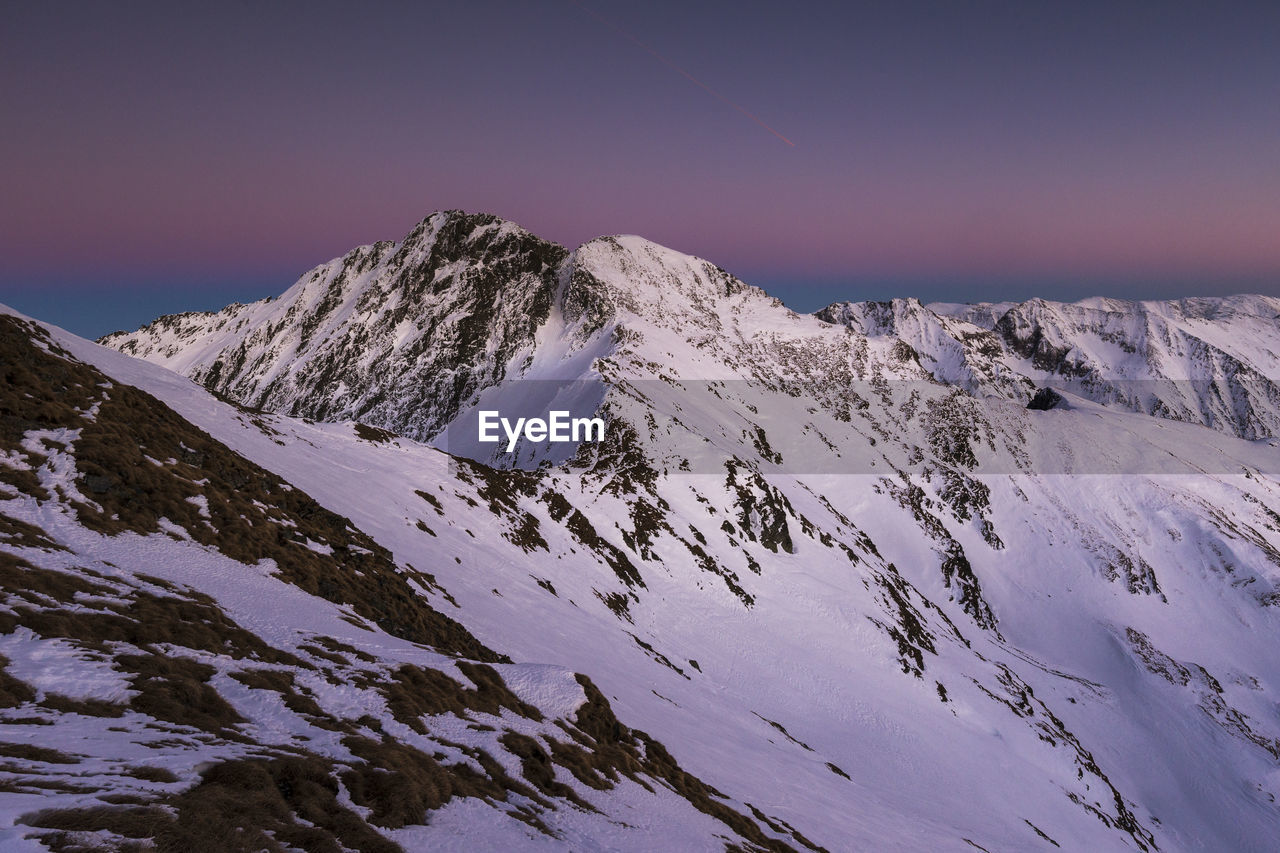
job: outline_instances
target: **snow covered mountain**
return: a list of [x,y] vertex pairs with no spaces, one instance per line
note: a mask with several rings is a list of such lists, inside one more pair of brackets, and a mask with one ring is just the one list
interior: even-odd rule
[[430,436],[453,418],[460,403],[477,390],[502,379],[509,361],[529,351],[535,331],[547,320],[560,286],[560,270],[566,251],[496,217],[437,214],[424,220],[399,243],[383,242],[359,248],[308,273],[280,297],[248,305],[237,304],[215,313],[166,316],[135,336],[111,335],[104,343],[171,368],[244,405],[320,420],[358,420],[409,435]]
[[[435,438],[479,392],[506,379],[575,379],[587,374],[590,360],[617,345],[612,324],[620,308],[649,322],[715,337],[722,299],[738,295],[794,322],[797,318],[774,300],[707,263],[628,237],[594,240],[571,253],[492,216],[447,212],[429,216],[399,242],[364,246],[309,272],[279,298],[209,312],[167,316],[133,333],[117,332],[101,340],[107,346],[164,365],[243,405],[318,420],[357,420],[422,440]],[[861,338],[902,343],[897,352],[917,359],[931,378],[976,394],[1026,401],[1037,388],[1052,385],[1100,403],[1207,426],[1250,439],[1280,435],[1280,299],[1262,295],[1138,303],[1096,298],[1068,305],[1037,299],[1022,304],[924,305],[911,298],[882,303],[837,303],[816,313],[819,319],[859,331]]]
[[[71,792],[51,817],[27,800],[8,800],[9,839],[40,832],[47,844],[162,834],[126,821],[136,810],[183,807],[239,777],[206,768],[228,754],[315,754],[315,786],[387,843],[524,849],[1269,850],[1280,831],[1280,611],[1280,443],[1272,435],[1276,301],[1257,297],[1183,303],[990,306],[844,305],[801,316],[714,266],[634,237],[599,238],[569,253],[498,219],[450,213],[431,216],[400,243],[371,246],[315,270],[277,300],[167,319],[103,342],[138,359],[17,320],[12,364],[50,363],[5,399],[9,533],[0,550],[44,570],[82,564],[124,585],[159,577],[300,663],[260,661],[197,641],[48,634],[51,616],[104,593],[59,587],[32,606],[10,592],[5,672],[18,681],[6,719],[13,742],[69,753],[55,727],[82,725],[97,739],[95,791]],[[144,642],[210,668],[205,683],[233,710],[215,734],[242,751],[190,736],[168,783],[143,783],[107,771],[135,765],[142,733],[158,724],[133,660]],[[607,420],[605,441],[562,447],[526,441],[510,456],[475,441],[478,409],[544,410],[553,404]],[[92,659],[120,688],[96,697],[132,720],[121,735],[50,699],[39,662],[54,639],[63,658]],[[489,785],[390,805],[378,797],[425,786],[411,759],[366,751],[365,740],[469,768]],[[205,438],[126,433],[127,416],[105,418],[114,453],[95,434],[109,407],[93,391],[139,394]],[[33,789],[88,772],[25,752],[7,765],[6,785]],[[249,820],[265,832],[265,812],[358,846],[283,794]],[[290,673],[297,690],[263,690],[236,678],[249,662]],[[1176,409],[1189,377],[1217,390]],[[299,788],[275,775],[252,790],[264,797]],[[1131,394],[1133,381],[1151,383],[1164,409]],[[1061,396],[1041,409],[1026,403],[1046,383]],[[180,478],[174,494],[148,483],[157,470]],[[53,393],[69,395],[69,410],[44,411]],[[293,570],[294,551],[324,569]]]
[[846,324],[868,336],[890,336],[911,345],[933,377],[973,392],[1025,398],[1029,390],[1048,384],[1073,391],[1092,400],[1166,418],[1202,424],[1249,439],[1280,435],[1280,299],[1260,295],[1158,302],[1127,302],[1110,299],[1090,299],[1069,305],[1037,299],[1021,304],[925,305],[908,298],[885,303],[837,303],[817,313],[831,323]]

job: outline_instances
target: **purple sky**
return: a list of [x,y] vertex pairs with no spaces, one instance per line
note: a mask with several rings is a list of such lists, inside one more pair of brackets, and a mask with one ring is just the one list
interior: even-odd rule
[[[139,324],[156,314],[278,294],[304,270],[361,243],[398,238],[433,209],[489,210],[570,247],[601,233],[636,233],[714,261],[805,311],[838,299],[909,295],[953,301],[1104,294],[1147,298],[1249,291],[1280,293],[1280,4],[1086,3],[636,3],[559,0],[476,0],[470,3],[223,3],[194,12],[187,4],[7,4],[0,33],[0,158],[0,300],[86,335]],[[796,144],[789,146],[730,101]]]

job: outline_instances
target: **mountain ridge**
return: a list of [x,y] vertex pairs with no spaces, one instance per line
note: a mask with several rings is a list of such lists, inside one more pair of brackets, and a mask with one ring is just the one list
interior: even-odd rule
[[[179,371],[243,405],[323,420],[349,418],[424,440],[438,435],[485,389],[513,379],[593,379],[590,362],[611,352],[627,334],[624,314],[649,325],[723,336],[730,311],[754,313],[757,332],[776,337],[794,328],[810,346],[818,342],[800,314],[713,264],[631,235],[595,238],[570,251],[492,215],[452,211],[430,214],[401,240],[360,247],[307,273],[281,296],[219,311],[170,315],[131,333],[111,333],[99,342]],[[1052,383],[1096,402],[1204,425],[1250,439],[1280,435],[1280,335],[1274,331],[1280,299],[1245,295],[1139,302],[1094,298],[1072,303],[921,304],[917,299],[833,304],[810,315],[872,339],[893,337],[904,357],[924,357],[926,375],[971,392],[1028,401],[1042,384]],[[388,381],[387,374],[427,378],[425,389]],[[1183,382],[1207,382],[1208,392],[1179,385]],[[845,359],[860,378],[866,377],[852,355]],[[818,346],[843,348],[834,337]]]

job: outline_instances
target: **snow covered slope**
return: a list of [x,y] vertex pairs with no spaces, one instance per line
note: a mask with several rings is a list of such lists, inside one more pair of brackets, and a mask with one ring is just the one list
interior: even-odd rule
[[[639,726],[776,843],[833,850],[1270,850],[1280,829],[1280,668],[1273,653],[1280,639],[1280,451],[1275,440],[1227,425],[1227,411],[1204,406],[1217,419],[1154,417],[1132,402],[1100,400],[1088,383],[1062,386],[1063,403],[1043,412],[1025,408],[1033,389],[1060,374],[1018,349],[995,327],[1018,306],[961,312],[900,303],[802,317],[710,264],[630,236],[598,239],[539,267],[537,287],[505,278],[492,298],[457,291],[458,300],[438,302],[429,287],[403,306],[430,360],[360,373],[363,360],[398,358],[364,320],[290,347],[330,353],[347,399],[379,402],[329,411],[305,381],[274,402],[262,395],[295,361],[279,354],[227,359],[257,338],[218,315],[189,315],[106,340],[112,347],[175,367],[241,402],[273,412],[234,412],[174,372],[56,333],[56,342],[118,383],[142,388],[234,451],[347,519],[403,569],[431,574],[418,591],[435,611],[447,613],[487,648],[586,674],[626,722]],[[552,457],[544,445],[523,447],[513,471],[449,455],[418,438],[449,446],[479,405],[540,405],[557,398],[602,414],[608,440]],[[1259,306],[1243,306],[1201,323],[1196,340],[1241,339],[1231,357],[1266,376],[1268,337]],[[447,321],[531,292],[549,299],[524,328],[494,322],[456,359]],[[268,303],[228,312],[285,312],[263,327],[282,340],[301,341],[284,305]],[[395,294],[370,279],[364,291],[370,318]],[[1138,378],[1184,380],[1172,361],[1159,361]],[[480,247],[457,255],[464,269],[486,269],[490,255]],[[625,823],[652,827],[667,821],[639,804]],[[422,396],[439,369],[465,382]],[[566,846],[613,845],[591,828]],[[522,233],[481,217],[475,233]],[[427,232],[467,218],[438,213]],[[468,814],[480,834],[494,818]],[[552,779],[572,785],[560,764]],[[1098,340],[1120,335],[1104,323]]]
[[[733,803],[681,769],[657,740],[622,725],[591,680],[558,666],[511,663],[427,603],[430,592],[444,594],[431,573],[398,561],[384,547],[280,477],[248,461],[156,399],[80,360],[35,323],[0,313],[0,442],[0,570],[4,600],[0,607],[0,845],[7,849],[135,849],[145,841],[172,850],[597,849],[718,848],[729,840],[748,849],[792,849],[764,814]],[[280,433],[195,389],[158,383],[199,409],[209,430],[238,437],[247,429],[274,444]],[[106,352],[59,334],[81,352]]]
[[1110,299],[1090,299],[1069,305],[1036,299],[1021,304],[923,305],[911,298],[884,303],[837,303],[817,313],[827,321],[850,326],[868,336],[891,336],[911,346],[935,378],[971,391],[1026,399],[1028,389],[1047,384],[1070,390],[1095,401],[1161,417],[1202,424],[1249,439],[1280,435],[1280,299],[1263,295],[1154,302],[1127,302]]

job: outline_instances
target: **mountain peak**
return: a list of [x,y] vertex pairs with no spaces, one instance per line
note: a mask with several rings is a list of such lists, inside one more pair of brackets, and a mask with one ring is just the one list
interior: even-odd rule
[[573,282],[577,293],[590,293],[613,309],[621,309],[647,319],[658,320],[677,314],[718,312],[722,300],[738,297],[748,300],[765,300],[771,307],[782,308],[782,303],[758,288],[748,285],[709,261],[671,249],[636,235],[619,235],[596,238],[578,247],[573,254]]
[[398,242],[382,242],[360,247],[308,272],[278,298],[206,313],[169,316],[133,333],[108,335],[101,342],[127,353],[158,362],[248,406],[323,420],[362,420],[409,435],[430,436],[473,391],[501,379],[516,350],[529,344],[536,329],[548,318],[559,290],[559,274],[569,252],[497,216],[442,210],[426,217]]
[[[595,359],[632,353],[631,366],[679,363],[685,378],[765,375],[823,364],[823,375],[864,377],[874,367],[857,351],[866,340],[892,372],[897,364],[976,394],[993,394],[1023,403],[1045,381],[1060,381],[1090,400],[1210,426],[1248,438],[1280,434],[1280,392],[1262,378],[1280,376],[1280,348],[1272,344],[1280,300],[1258,296],[1139,303],[1099,298],[1064,304],[1036,298],[1022,303],[923,306],[916,298],[836,303],[806,318],[712,263],[634,235],[609,235],[588,241],[571,252],[493,214],[447,210],[429,214],[399,241],[364,245],[309,272],[280,297],[216,312],[169,316],[131,334],[107,335],[103,344],[167,366],[244,405],[319,420],[356,420],[422,440],[435,437],[485,390],[509,379],[597,377]],[[1166,384],[1180,378],[1213,382],[1216,393],[1203,401],[1191,388]],[[1134,385],[1161,376],[1166,385]]]

